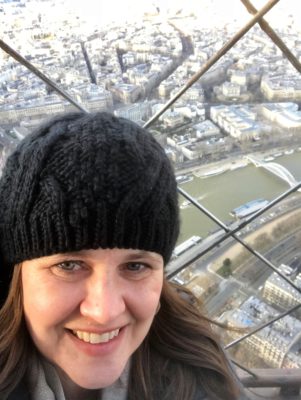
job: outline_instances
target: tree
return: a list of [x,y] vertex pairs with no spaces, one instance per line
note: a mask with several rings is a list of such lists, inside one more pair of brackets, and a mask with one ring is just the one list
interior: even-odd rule
[[231,266],[231,262],[232,263],[230,258],[227,258],[223,260],[223,266],[226,267],[226,268]]
[[217,271],[218,274],[225,278],[229,278],[228,277],[233,274],[232,273],[231,264],[232,264],[230,259],[229,258],[225,258],[222,265]]

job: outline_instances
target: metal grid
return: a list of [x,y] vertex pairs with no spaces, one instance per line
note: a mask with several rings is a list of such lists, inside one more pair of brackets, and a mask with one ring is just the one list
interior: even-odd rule
[[[242,3],[253,16],[230,40],[223,45],[221,49],[208,60],[199,71],[192,76],[176,95],[175,95],[152,117],[145,123],[144,127],[148,128],[166,111],[196,82],[252,28],[257,23],[287,58],[297,71],[301,74],[301,65],[300,63],[266,21],[263,16],[273,8],[280,0],[270,0],[258,11],[249,0],[241,0]],[[201,212],[213,221],[225,231],[224,235],[210,244],[207,248],[196,255],[166,277],[171,278],[198,259],[216,247],[230,237],[234,239],[288,283],[301,294],[301,289],[296,286],[290,279],[278,270],[278,268],[263,255],[255,250],[235,234],[245,227],[275,205],[279,203],[291,194],[301,188],[301,181],[293,187],[283,193],[272,201],[266,206],[239,224],[236,228],[231,230],[220,220],[180,187],[178,189],[179,193],[188,200]],[[49,86],[72,104],[78,109],[83,112],[89,112],[76,101],[63,89],[7,44],[2,40],[0,40],[0,48],[31,71]],[[248,333],[233,341],[224,347],[227,349],[236,345],[265,327],[286,316],[297,310],[301,305],[301,303],[288,310],[280,314],[266,323],[259,325]],[[240,366],[252,375],[255,375],[245,368]]]

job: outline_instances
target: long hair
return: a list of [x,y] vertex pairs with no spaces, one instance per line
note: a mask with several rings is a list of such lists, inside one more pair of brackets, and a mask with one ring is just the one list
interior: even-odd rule
[[190,292],[181,288],[181,295],[172,284],[165,281],[163,287],[160,310],[156,316],[149,333],[143,344],[136,352],[133,357],[131,378],[129,384],[129,400],[145,399],[150,400],[187,400],[200,399],[200,389],[212,400],[234,400],[238,398],[240,391],[238,381],[227,359],[211,326],[211,321],[200,313],[194,304],[188,301],[186,295],[192,296]]
[[[163,287],[161,298],[161,307],[153,322],[149,333],[132,358],[128,400],[194,400],[198,389],[202,388],[211,400],[235,400],[238,396],[238,388],[233,372],[217,339],[211,328],[210,320],[200,314],[196,307],[180,295],[171,283],[165,281]],[[28,364],[29,356],[36,351],[27,329],[24,318],[22,299],[21,266],[17,265],[14,269],[12,281],[7,299],[0,311],[0,398],[5,399],[19,383],[25,374]],[[185,289],[181,289],[183,294],[188,293]]]
[[23,300],[21,274],[21,265],[16,265],[14,269],[13,275],[8,296],[3,306],[0,310],[0,398],[5,399],[17,385],[24,375],[28,364],[28,357],[32,352],[32,346],[26,326],[24,318],[23,307]]

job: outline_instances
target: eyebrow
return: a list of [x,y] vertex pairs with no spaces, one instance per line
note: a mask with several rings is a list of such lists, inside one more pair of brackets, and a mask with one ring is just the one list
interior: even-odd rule
[[142,250],[133,250],[133,252],[126,255],[126,258],[129,259],[135,258],[136,259],[151,258],[157,261],[160,261],[160,257],[162,257],[158,254],[153,252]]
[[[131,252],[126,254],[125,257],[125,261],[129,261],[133,259],[137,260],[146,259],[144,258],[152,259],[155,261],[161,261],[161,256],[158,254],[154,252],[143,250],[128,249],[128,250],[132,250]],[[87,250],[83,249],[84,250],[73,252],[61,253],[48,256],[47,258],[53,262],[60,261],[63,259],[67,259],[71,257],[74,258],[87,257],[89,256],[88,251],[91,249]],[[127,250],[125,249],[119,249],[122,250]]]

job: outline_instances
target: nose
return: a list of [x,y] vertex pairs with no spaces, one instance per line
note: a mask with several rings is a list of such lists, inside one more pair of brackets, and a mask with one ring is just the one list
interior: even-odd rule
[[101,325],[107,325],[112,323],[118,319],[126,310],[124,286],[117,276],[113,273],[109,271],[106,271],[94,274],[87,280],[83,298],[80,305],[80,311],[83,316]]

